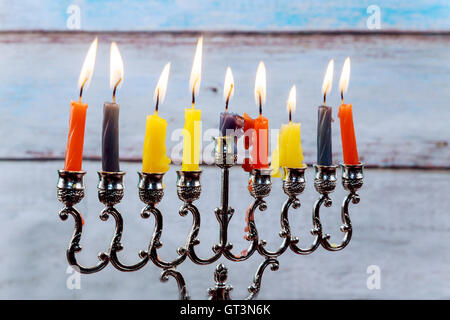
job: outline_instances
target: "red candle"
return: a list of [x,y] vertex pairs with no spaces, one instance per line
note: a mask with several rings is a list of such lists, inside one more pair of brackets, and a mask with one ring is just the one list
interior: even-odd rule
[[[252,146],[252,131],[254,127],[254,119],[253,119],[246,113],[245,112],[243,116],[244,118],[244,146],[245,150],[249,150],[250,146]],[[243,167],[244,171],[249,172],[253,171],[252,170],[251,160],[247,155],[244,159],[242,167]]]
[[64,170],[71,171],[81,171],[82,169],[83,146],[84,142],[85,123],[88,104],[82,103],[81,99],[83,91],[83,88],[88,86],[92,75],[95,63],[95,59],[97,50],[97,37],[92,43],[88,51],[81,70],[78,83],[80,91],[79,102],[71,101],[69,127],[69,131],[67,145],[65,155],[65,163]]
[[262,106],[265,101],[266,95],[266,75],[264,63],[260,62],[258,66],[255,83],[255,100],[259,108],[259,115],[256,119],[252,119],[247,113],[244,113],[244,146],[247,151],[251,145],[252,147],[251,154],[251,158],[244,158],[243,169],[248,172],[254,169],[268,168],[268,144],[269,140],[268,119],[262,116]]
[[359,163],[357,148],[354,127],[353,121],[352,106],[351,104],[342,104],[339,108],[338,116],[340,119],[340,123],[342,144],[343,152],[344,164],[353,165]]
[[349,81],[350,73],[350,58],[347,58],[344,63],[340,79],[340,84],[342,104],[339,108],[338,116],[340,120],[341,137],[343,152],[344,164],[351,165],[359,164],[358,154],[357,149],[353,119],[352,106],[351,104],[344,104],[344,94],[347,90]]
[[268,144],[269,140],[268,133],[268,119],[260,114],[256,119],[252,119],[247,113],[244,113],[244,119],[245,123],[244,128],[244,146],[247,151],[250,147],[253,147],[250,154],[251,158],[246,157],[242,166],[246,172],[250,172],[254,169],[268,168]]

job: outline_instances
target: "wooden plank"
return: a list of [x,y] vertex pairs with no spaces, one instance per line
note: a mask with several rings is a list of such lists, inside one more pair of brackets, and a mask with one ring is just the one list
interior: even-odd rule
[[[446,254],[450,240],[450,222],[447,202],[442,200],[450,191],[450,172],[434,172],[383,170],[366,170],[365,184],[360,192],[362,202],[350,208],[354,231],[352,241],[346,249],[340,252],[328,252],[321,248],[309,256],[300,256],[288,251],[280,259],[280,270],[275,272],[267,270],[262,283],[260,299],[448,299],[450,295],[450,278],[448,274],[450,255]],[[81,275],[81,290],[68,290],[65,283],[71,275],[67,268],[65,251],[73,230],[73,220],[61,222],[57,214],[61,207],[56,198],[57,169],[62,166],[62,162],[48,162],[0,163],[5,183],[0,184],[0,191],[3,215],[0,231],[4,245],[1,261],[0,286],[0,299],[177,299],[176,282],[161,283],[158,279],[161,270],[150,263],[142,270],[132,273],[122,273],[109,266],[96,275]],[[125,249],[119,253],[123,263],[132,264],[138,261],[137,251],[147,248],[153,228],[153,219],[145,220],[139,216],[143,206],[138,197],[136,170],[140,169],[139,164],[124,164],[126,189],[124,199],[118,207],[123,212],[124,228],[122,242]],[[114,228],[114,221],[101,222],[98,215],[102,208],[97,198],[97,179],[96,170],[100,169],[100,162],[85,162],[87,195],[78,207],[86,218],[81,241],[84,250],[78,254],[81,262],[87,265],[96,263],[98,252],[108,248]],[[175,249],[183,245],[191,227],[191,216],[181,217],[177,212],[181,204],[177,198],[175,184],[177,167],[173,167],[165,176],[166,194],[159,207],[163,212],[164,226],[160,256],[167,260],[177,257]],[[201,212],[202,224],[199,236],[201,242],[196,250],[202,258],[212,255],[211,247],[218,241],[218,224],[213,211],[220,201],[219,169],[207,167],[202,174],[203,192],[197,204]],[[246,189],[248,175],[235,167],[230,173],[230,204],[236,211],[229,225],[229,241],[234,244],[234,252],[239,252],[249,245],[244,239],[244,215],[251,198]],[[281,189],[281,179],[274,179],[272,192],[268,199],[267,212],[257,212],[255,217],[260,237],[268,241],[267,248],[273,250],[281,244],[279,218],[279,210],[286,197]],[[292,233],[300,238],[301,244],[306,247],[311,240],[311,207],[317,196],[312,183],[312,171],[311,167],[307,171],[307,188],[300,198],[303,206],[290,214]],[[194,299],[206,299],[206,288],[214,285],[213,270],[216,265],[198,266],[186,261],[179,269],[185,276],[189,292]],[[243,264],[220,260],[230,269],[229,283],[235,288],[231,294],[235,299],[245,297],[256,268],[263,259],[256,254]],[[333,242],[341,238],[339,205],[345,191],[339,186],[332,196],[333,206],[324,210],[321,216],[325,233],[331,233]],[[367,267],[377,265],[381,271],[381,290],[369,290],[366,285]],[[30,261],[41,261],[30,268]]]
[[[285,103],[291,85],[296,83],[298,91],[298,103],[294,121],[302,121],[302,136],[306,162],[311,163],[315,161],[316,108],[322,101],[320,90],[323,74],[329,59],[336,58],[335,85],[328,101],[334,107],[333,114],[337,119],[337,107],[340,102],[337,84],[341,66],[346,56],[352,57],[352,73],[346,101],[353,104],[358,143],[362,161],[373,166],[398,166],[449,167],[450,109],[447,102],[450,98],[450,68],[449,59],[450,39],[448,35],[427,36],[423,35],[311,34],[294,33],[284,34],[206,33],[205,38],[202,86],[197,100],[202,112],[204,139],[204,161],[208,163],[212,161],[210,137],[217,133],[219,113],[223,110],[222,87],[226,66],[232,67],[236,83],[236,93],[230,105],[231,112],[257,114],[253,96],[253,86],[257,64],[261,59],[265,62],[268,74],[268,94],[264,113],[270,120],[270,128],[277,129],[286,121]],[[108,84],[109,42],[117,40],[125,62],[125,80],[118,93],[118,101],[121,105],[121,155],[125,160],[140,160],[145,127],[144,115],[153,112],[152,93],[160,72],[167,61],[173,62],[166,101],[160,106],[160,114],[168,120],[168,146],[174,161],[179,160],[184,108],[190,105],[188,81],[197,35],[191,33],[62,33],[33,32],[29,33],[0,33],[0,44],[3,66],[0,76],[0,109],[2,116],[1,136],[5,138],[0,153],[0,158],[57,158],[63,156],[66,142],[69,101],[77,98],[77,77],[88,46],[96,34],[100,42],[95,72],[91,85],[85,92],[84,98],[89,104],[85,148],[85,157],[98,158],[100,154],[100,136],[103,101],[112,99]],[[335,122],[333,130],[334,156],[337,162],[341,160],[339,124]]]
[[[38,2],[30,0],[0,3],[0,30],[67,30],[67,20],[74,15],[79,15],[81,30],[119,30],[123,31],[134,30],[213,30],[338,30],[346,29],[357,30],[367,30],[367,20],[373,12],[367,8],[376,4],[380,10],[381,29],[412,30],[450,30],[450,6],[447,0],[392,1],[386,0],[369,1],[297,0],[235,0],[219,1],[201,0],[179,1],[156,1],[118,0],[114,1],[100,0],[93,1],[71,0],[60,1],[42,0]],[[71,5],[76,5],[77,9],[69,9]]]

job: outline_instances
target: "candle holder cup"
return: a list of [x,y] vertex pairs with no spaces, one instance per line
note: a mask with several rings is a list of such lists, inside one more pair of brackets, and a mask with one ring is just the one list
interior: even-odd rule
[[86,173],[86,171],[74,171],[58,170],[59,176],[57,186],[57,192],[58,200],[68,207],[71,207],[80,202],[84,198],[85,192],[84,176]]
[[[330,243],[330,234],[323,234],[320,213],[322,205],[331,206],[332,202],[329,196],[336,187],[336,166],[323,166],[315,165],[314,185],[319,197],[313,206],[311,239],[311,244],[305,248],[298,247],[299,239],[292,235],[289,220],[290,208],[298,209],[301,203],[298,197],[302,194],[306,186],[305,173],[308,167],[294,168],[284,168],[282,187],[287,198],[281,208],[280,219],[281,230],[278,234],[282,240],[281,245],[274,251],[266,249],[267,241],[259,239],[255,218],[256,210],[265,211],[267,207],[266,199],[273,188],[269,169],[255,169],[250,173],[249,184],[249,191],[253,199],[246,212],[246,233],[245,238],[249,243],[248,247],[237,254],[233,252],[233,244],[228,241],[228,228],[230,220],[234,214],[234,210],[229,203],[229,169],[237,162],[234,153],[234,140],[227,137],[217,137],[216,141],[215,156],[216,164],[221,170],[221,198],[219,206],[214,210],[219,226],[218,243],[212,246],[212,256],[205,258],[200,258],[196,252],[196,247],[200,242],[198,238],[201,220],[199,211],[194,203],[201,195],[200,171],[177,171],[177,195],[183,203],[179,211],[180,215],[184,216],[191,212],[193,219],[193,223],[185,244],[177,249],[177,257],[169,261],[164,260],[158,252],[162,245],[160,240],[163,232],[163,215],[157,207],[164,195],[163,173],[148,173],[138,172],[139,178],[138,190],[140,199],[145,205],[141,212],[142,218],[155,217],[155,228],[147,249],[138,251],[139,260],[134,265],[127,265],[121,262],[118,254],[123,248],[121,241],[123,229],[123,220],[121,214],[114,206],[121,201],[124,192],[123,177],[125,172],[99,172],[98,196],[105,207],[100,214],[101,220],[107,220],[110,215],[115,219],[115,230],[108,252],[99,253],[99,262],[91,267],[84,267],[79,263],[74,255],[82,249],[79,243],[81,239],[83,222],[80,213],[73,207],[84,198],[83,171],[75,172],[60,170],[57,187],[59,200],[65,205],[60,212],[61,219],[66,220],[69,214],[75,218],[75,230],[67,252],[68,263],[77,271],[84,274],[98,272],[107,266],[109,262],[118,270],[128,272],[139,270],[150,261],[157,267],[162,269],[161,281],[167,281],[171,276],[178,283],[179,299],[189,299],[185,279],[176,267],[188,259],[198,265],[210,265],[222,257],[232,261],[244,261],[256,253],[265,258],[257,270],[252,283],[248,288],[249,294],[245,299],[255,299],[260,291],[263,273],[269,265],[274,272],[279,268],[278,257],[289,249],[296,254],[305,255],[312,253],[321,246],[330,251],[339,251],[347,246],[352,236],[352,227],[349,214],[349,203],[359,203],[358,191],[363,185],[363,165],[341,165],[342,173],[342,185],[348,193],[342,204],[341,209],[343,239],[340,244]],[[215,270],[215,285],[207,291],[211,300],[230,300],[232,287],[226,284],[228,269],[220,263]]]
[[236,148],[237,140],[237,136],[221,136],[214,138],[215,142],[215,164],[221,168],[226,166],[230,168],[236,163],[237,159]]
[[98,189],[98,197],[100,202],[107,206],[114,206],[122,200],[124,193],[124,187],[123,178],[126,172],[111,172],[99,171],[98,174],[99,178]]
[[140,200],[144,203],[151,206],[156,206],[162,199],[164,195],[164,188],[163,177],[165,173],[152,173],[138,172],[139,178],[139,184],[138,184]]
[[199,198],[201,194],[201,185],[200,181],[201,171],[177,171],[177,192],[179,199],[187,203],[191,203]]

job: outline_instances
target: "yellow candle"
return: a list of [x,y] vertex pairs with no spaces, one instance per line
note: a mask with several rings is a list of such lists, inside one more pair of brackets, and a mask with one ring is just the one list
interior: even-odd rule
[[281,177],[279,167],[300,168],[304,166],[303,161],[304,160],[301,142],[301,124],[292,122],[292,113],[295,109],[296,99],[296,90],[294,85],[290,92],[288,101],[289,119],[289,124],[283,124],[280,130],[278,138],[278,146],[272,154],[272,159],[271,168],[273,177]]
[[190,109],[185,109],[185,123],[183,133],[184,140],[183,141],[183,148],[182,171],[199,171],[199,159],[201,136],[201,110],[192,108]]
[[284,167],[293,168],[299,168],[303,166],[303,160],[304,160],[302,147],[301,142],[301,123],[292,123],[292,122],[286,125],[282,125],[280,132],[279,140],[280,146],[280,166]]
[[158,108],[160,103],[164,100],[170,68],[170,63],[167,63],[162,72],[155,90],[154,98],[156,103],[155,114],[147,116],[146,127],[146,131],[143,150],[143,156],[142,171],[146,173],[164,173],[169,170],[170,158],[166,156],[166,144],[165,144],[167,125],[167,121],[158,116]]
[[152,115],[147,116],[145,140],[144,142],[143,155],[142,171],[146,173],[164,173],[169,170],[170,158],[166,156],[166,146],[165,141],[166,135],[167,121],[157,115],[157,111]]
[[185,110],[185,122],[183,132],[183,148],[182,171],[199,171],[199,162],[201,138],[201,110],[195,109],[195,94],[199,91],[201,76],[202,46],[204,40],[201,36],[198,40],[190,78],[190,89],[192,93],[192,107]]

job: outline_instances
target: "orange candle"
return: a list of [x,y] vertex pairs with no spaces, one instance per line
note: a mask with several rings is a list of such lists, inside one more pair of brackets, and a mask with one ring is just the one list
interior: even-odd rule
[[254,120],[254,127],[253,136],[254,146],[252,150],[252,159],[255,169],[268,168],[268,126],[269,122],[267,118],[263,117],[264,116],[260,115]]
[[82,103],[81,99],[83,91],[83,88],[88,86],[91,79],[95,63],[95,59],[97,50],[97,37],[92,43],[88,51],[81,70],[78,83],[80,92],[79,101],[71,101],[69,125],[69,131],[65,156],[65,163],[64,170],[71,171],[82,171],[82,163],[85,127],[86,114],[88,106],[86,103]]
[[347,58],[344,63],[343,69],[341,74],[340,83],[341,95],[342,103],[339,109],[338,116],[340,120],[341,137],[343,152],[344,164],[351,165],[359,164],[356,140],[353,120],[352,105],[350,104],[344,104],[343,94],[347,91],[349,81],[350,71],[350,58]]
[[262,115],[262,106],[265,101],[266,95],[266,75],[264,63],[260,61],[257,71],[255,83],[255,100],[259,108],[259,115],[256,119],[252,119],[247,113],[244,113],[244,132],[245,136],[244,141],[244,146],[247,151],[251,145],[252,146],[251,155],[251,159],[247,158],[244,159],[243,168],[245,171],[249,172],[254,169],[268,168],[268,152],[269,132],[268,128],[269,122],[267,118]]
[[65,163],[64,170],[71,171],[81,171],[82,169],[83,146],[84,142],[85,122],[88,105],[84,103],[79,102],[71,101],[68,138],[65,156]]

